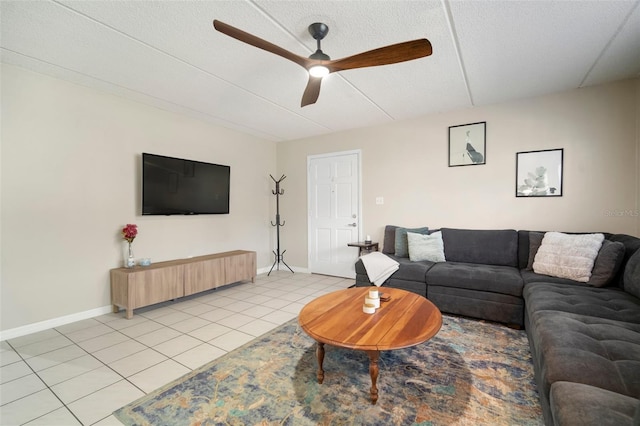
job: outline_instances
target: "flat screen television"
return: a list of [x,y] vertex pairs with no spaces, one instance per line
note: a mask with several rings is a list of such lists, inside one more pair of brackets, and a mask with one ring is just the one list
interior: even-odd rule
[[142,215],[187,215],[210,214],[229,214],[230,172],[229,166],[143,153],[142,158]]

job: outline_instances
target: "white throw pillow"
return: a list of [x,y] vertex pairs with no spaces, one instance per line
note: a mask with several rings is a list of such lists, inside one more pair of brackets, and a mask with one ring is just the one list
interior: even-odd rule
[[600,233],[596,234],[580,234],[572,235],[555,232],[546,232],[535,257],[533,267],[535,273],[570,279],[581,282],[588,282],[591,276],[595,260],[604,240],[604,235]]
[[407,232],[409,255],[410,261],[417,261],[426,260],[434,262],[445,262],[444,247],[442,236],[442,233],[439,231],[429,235]]

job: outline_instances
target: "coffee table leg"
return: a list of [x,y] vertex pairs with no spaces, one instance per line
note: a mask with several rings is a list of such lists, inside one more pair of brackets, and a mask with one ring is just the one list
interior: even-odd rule
[[379,372],[378,363],[379,355],[379,351],[366,351],[369,357],[370,362],[369,369],[371,380],[372,385],[370,391],[372,404],[376,404],[378,397],[377,380]]
[[317,379],[319,384],[323,383],[324,376],[323,363],[325,351],[324,347],[324,343],[318,342],[317,343],[316,352],[318,363]]

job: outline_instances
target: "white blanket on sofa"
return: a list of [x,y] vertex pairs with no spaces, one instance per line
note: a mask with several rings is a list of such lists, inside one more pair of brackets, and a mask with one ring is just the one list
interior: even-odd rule
[[399,269],[399,263],[380,252],[373,252],[360,257],[366,270],[369,280],[377,286],[379,286],[390,277],[393,273]]

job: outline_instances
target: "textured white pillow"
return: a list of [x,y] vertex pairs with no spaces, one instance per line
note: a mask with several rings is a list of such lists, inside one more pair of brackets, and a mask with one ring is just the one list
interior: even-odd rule
[[546,232],[534,259],[533,268],[535,273],[570,279],[581,282],[588,282],[591,276],[595,260],[604,240],[604,235],[600,233],[596,234],[582,234],[572,235],[555,232]]
[[439,231],[429,235],[407,232],[409,255],[410,261],[417,261],[426,260],[434,262],[445,262],[444,247],[442,236],[442,233]]

